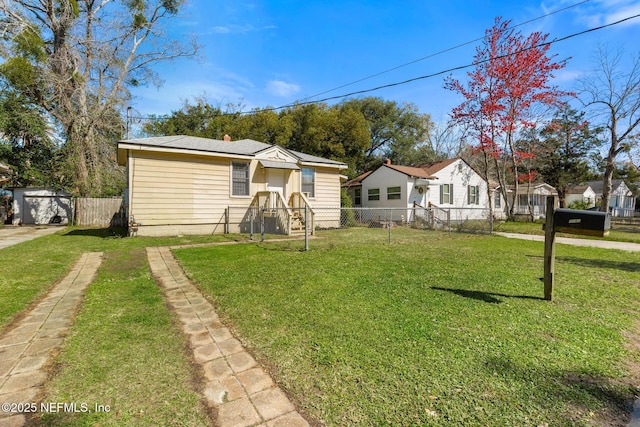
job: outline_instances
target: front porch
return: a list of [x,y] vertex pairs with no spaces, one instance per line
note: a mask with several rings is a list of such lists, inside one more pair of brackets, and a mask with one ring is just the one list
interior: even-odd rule
[[313,235],[315,231],[315,213],[307,196],[303,193],[294,192],[286,202],[280,191],[262,191],[255,194],[249,206],[228,206],[225,211],[225,233],[263,234],[304,235],[307,223],[309,227],[309,234]]

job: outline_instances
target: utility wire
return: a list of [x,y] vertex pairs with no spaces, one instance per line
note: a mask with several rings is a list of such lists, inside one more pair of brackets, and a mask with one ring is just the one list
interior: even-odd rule
[[[378,86],[373,88],[356,91],[341,95],[328,97],[315,101],[298,102],[278,107],[274,107],[261,109],[261,111],[267,111],[278,110],[295,106],[319,103],[371,92],[383,89],[402,85],[456,71],[471,67],[494,60],[516,55],[523,52],[540,47],[564,41],[579,36],[613,26],[640,17],[640,13],[611,23],[589,29],[545,42],[508,54],[501,55],[493,58],[489,58],[476,62],[443,70],[438,72],[384,85]],[[244,114],[249,112],[241,112]]]
[[[448,73],[465,69],[494,60],[511,56],[537,48],[568,40],[588,33],[593,32],[617,25],[640,17],[640,14],[636,14],[611,23],[588,29],[559,38],[554,38],[553,40],[545,42],[508,54],[501,55],[493,58],[489,58],[468,64],[446,69],[430,74],[424,75],[401,81],[339,95],[324,98],[319,100],[296,102],[276,107],[268,107],[257,110],[262,111],[275,111],[292,107],[320,103],[333,100],[347,98],[353,96],[372,92],[387,88],[403,85],[417,81],[435,77]],[[250,111],[245,111],[229,113],[223,113],[220,115],[245,114],[253,114],[255,110]],[[131,117],[131,119],[168,119],[168,115],[163,117]]]
[[[428,55],[400,65],[391,68],[359,79],[319,93],[303,98],[298,102],[304,102],[312,98],[326,94],[352,85],[387,73],[413,64],[442,54],[482,40],[487,36],[483,36],[466,42]],[[526,21],[509,27],[506,29],[513,29],[536,21],[564,11],[581,5],[590,1],[591,0],[583,0],[583,1]]]

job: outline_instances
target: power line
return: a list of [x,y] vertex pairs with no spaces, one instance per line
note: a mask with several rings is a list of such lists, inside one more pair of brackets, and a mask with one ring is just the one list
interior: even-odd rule
[[[270,107],[258,109],[260,111],[275,111],[287,108],[325,102],[340,99],[372,92],[384,89],[403,85],[417,81],[435,77],[448,73],[465,69],[494,60],[516,55],[526,51],[560,42],[620,24],[627,21],[640,17],[640,14],[636,14],[611,23],[588,29],[546,42],[541,43],[512,53],[486,59],[468,64],[450,68],[433,73],[416,77],[401,81],[387,84],[339,95],[328,97],[318,100],[296,102],[276,107]],[[163,120],[170,117],[166,115],[163,117],[129,117],[132,119],[144,120],[149,119],[159,119]],[[221,115],[244,114],[252,114],[256,110],[227,113],[221,113]]]
[[[308,100],[345,87],[364,81],[413,64],[442,54],[482,40],[487,36],[483,36],[449,48],[425,56],[397,66],[391,68],[359,79],[325,91],[303,98],[298,102],[304,102]],[[509,27],[506,29],[513,29],[550,16],[581,5],[590,1],[591,0],[583,0],[583,1],[526,21]]]
[[[640,13],[611,23],[589,29],[545,42],[508,54],[498,56],[494,58],[490,58],[480,61],[439,71],[438,72],[388,84],[383,85],[368,89],[351,92],[346,94],[329,97],[314,101],[298,102],[278,107],[274,107],[261,109],[261,111],[273,111],[296,106],[303,105],[314,104],[371,92],[391,87],[394,87],[429,78],[475,66],[493,60],[515,55],[532,49],[564,41],[579,36],[613,26],[640,17]],[[252,112],[241,112],[243,114]]]

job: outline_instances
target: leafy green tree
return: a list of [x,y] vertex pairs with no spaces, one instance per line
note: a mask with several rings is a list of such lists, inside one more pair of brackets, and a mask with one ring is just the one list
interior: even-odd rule
[[59,158],[59,150],[49,135],[51,131],[46,121],[46,114],[27,102],[24,98],[11,91],[5,90],[0,93],[0,129],[2,136],[0,143],[0,159],[7,163],[12,169],[10,185],[15,187],[30,186],[49,186],[60,187],[55,171],[55,167]]
[[4,36],[0,50],[5,58],[0,68],[0,75],[17,93],[52,117],[64,141],[66,167],[63,174],[71,181],[71,190],[80,195],[99,195],[103,193],[104,183],[102,170],[106,168],[108,176],[114,164],[111,135],[122,135],[125,127],[120,119],[114,121],[114,113],[123,108],[130,96],[128,88],[147,82],[158,82],[157,76],[150,68],[155,62],[195,54],[196,47],[194,43],[185,46],[166,38],[162,31],[162,23],[176,16],[183,0],[98,0],[0,0],[0,30]]
[[394,101],[389,101],[374,97],[347,100],[342,104],[347,108],[351,108],[361,113],[367,121],[370,135],[370,142],[364,153],[364,162],[358,166],[358,173],[370,169],[385,157],[391,159],[393,163],[403,164],[420,163],[430,160],[434,153],[430,152],[426,145],[432,125],[429,115],[419,113],[415,105],[407,103],[399,105]]
[[598,136],[600,130],[592,128],[584,117],[586,113],[573,110],[568,105],[557,111],[554,118],[539,131],[539,142],[535,147],[536,161],[539,172],[545,182],[557,188],[560,206],[565,208],[566,193],[569,186],[588,180],[591,171],[588,159],[591,153],[595,151],[601,143]]

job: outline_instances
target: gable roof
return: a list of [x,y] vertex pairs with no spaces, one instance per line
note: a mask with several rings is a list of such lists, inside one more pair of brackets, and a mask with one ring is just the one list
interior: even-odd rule
[[342,187],[353,187],[362,185],[362,181],[372,173],[374,171],[367,171],[354,178],[350,180],[349,180],[342,184]]
[[[602,195],[604,187],[604,184],[602,178],[601,180],[589,181],[588,181],[584,184],[591,186],[591,187],[594,191],[597,194]],[[612,179],[612,190],[615,191],[620,185],[624,180],[620,179]]]
[[442,161],[428,164],[426,164],[419,166],[421,168],[429,175],[433,175],[440,171],[446,167],[454,163],[459,160],[462,160],[464,163],[464,160],[460,158],[453,158]]
[[381,167],[387,167],[407,175],[410,177],[414,177],[428,179],[434,179],[436,178],[430,175],[426,170],[419,167],[408,166],[404,166],[389,164],[385,164]]
[[169,136],[142,138],[119,141],[119,144],[130,144],[151,147],[181,149],[217,153],[247,155],[254,155],[263,150],[270,148],[271,145],[248,139],[230,142],[192,136],[180,135]]
[[434,175],[443,169],[459,160],[468,165],[463,159],[458,157],[438,162],[419,165],[417,166],[405,166],[386,163],[374,170],[368,171],[342,184],[343,187],[352,187],[362,185],[362,181],[368,177],[372,173],[383,167],[386,167],[406,175],[411,178],[432,179],[439,179]]
[[567,188],[567,194],[584,194],[590,187],[593,191],[593,187],[587,184],[581,184],[583,185],[578,185],[572,186]]
[[311,155],[286,149],[282,147],[249,139],[245,139],[234,141],[227,141],[184,135],[176,135],[174,136],[167,136],[143,138],[124,140],[118,141],[118,148],[129,148],[140,147],[194,151],[206,153],[213,153],[225,155],[254,156],[262,152],[271,148],[276,147],[290,154],[302,162],[324,164],[335,167],[346,168],[347,166],[342,162]]

